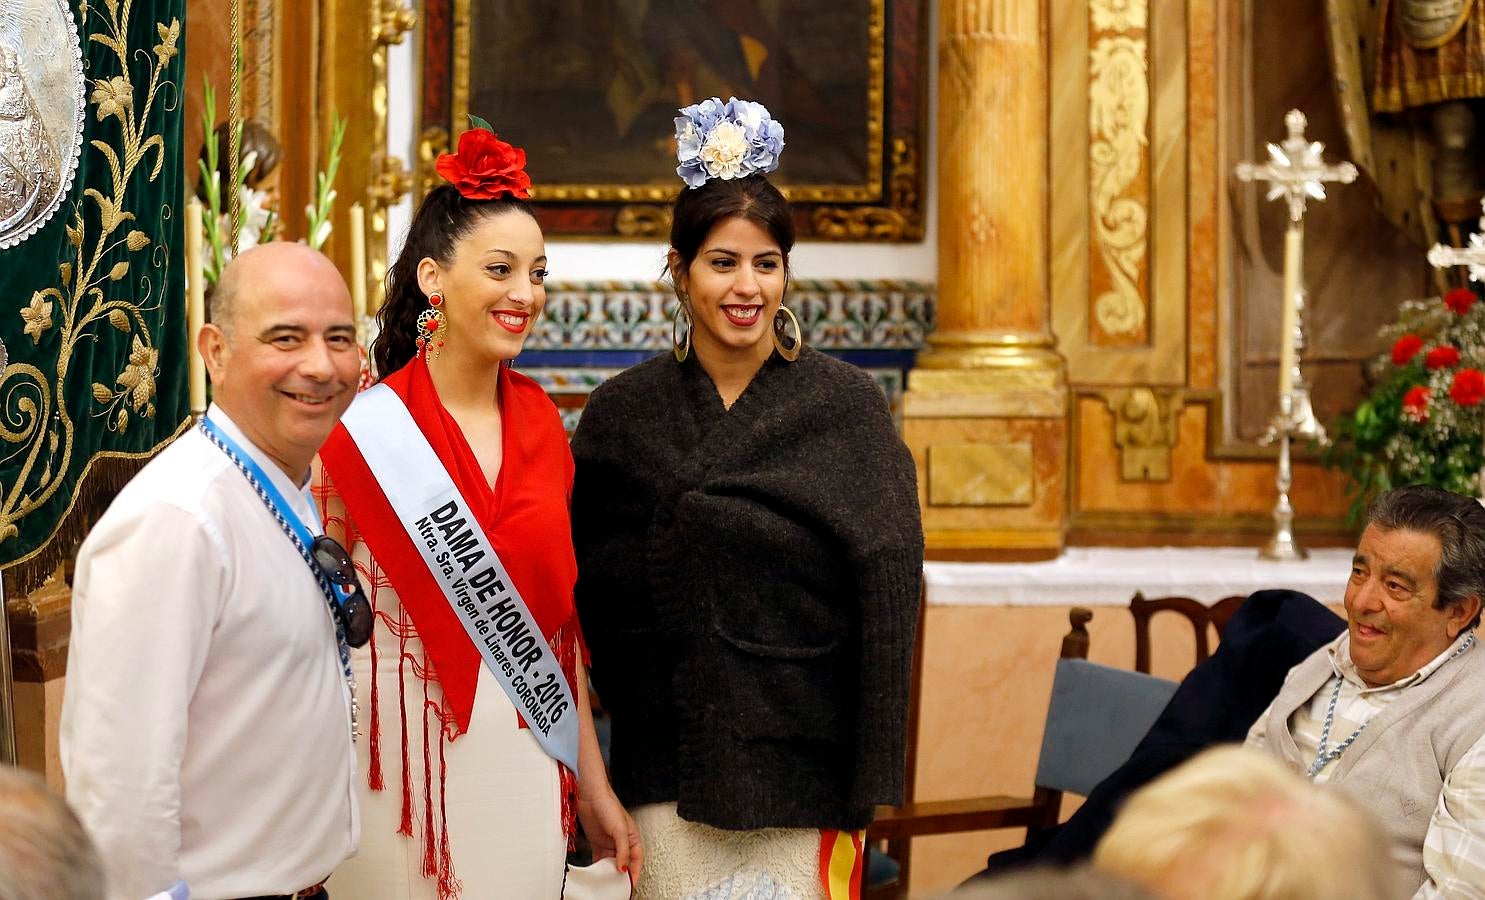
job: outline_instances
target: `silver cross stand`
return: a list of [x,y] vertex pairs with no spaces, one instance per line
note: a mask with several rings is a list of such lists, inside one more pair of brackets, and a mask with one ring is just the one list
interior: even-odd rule
[[1304,346],[1303,312],[1307,296],[1303,283],[1303,223],[1308,199],[1325,200],[1325,182],[1351,183],[1357,176],[1357,168],[1348,162],[1328,166],[1322,159],[1324,144],[1305,139],[1306,117],[1298,110],[1290,110],[1284,118],[1289,135],[1279,144],[1267,144],[1269,160],[1261,165],[1242,161],[1234,171],[1242,182],[1266,182],[1269,186],[1266,200],[1285,199],[1289,216],[1285,245],[1279,378],[1279,409],[1261,443],[1267,445],[1279,441],[1277,497],[1273,512],[1275,531],[1258,555],[1264,559],[1282,561],[1306,559],[1308,553],[1298,544],[1293,531],[1294,511],[1288,495],[1292,482],[1291,443],[1295,436],[1326,445],[1330,442],[1322,424],[1315,418],[1308,386],[1301,371],[1300,359]]
[[1468,248],[1457,248],[1442,244],[1436,244],[1429,251],[1427,255],[1428,262],[1436,268],[1445,268],[1455,266],[1468,266],[1470,281],[1485,282],[1485,199],[1482,199],[1482,216],[1479,222],[1479,230],[1470,236]]
[[[1457,248],[1442,244],[1435,244],[1427,253],[1427,260],[1433,267],[1441,269],[1456,266],[1468,266],[1469,280],[1477,282],[1485,282],[1485,199],[1482,199],[1482,214],[1477,232],[1470,236],[1467,248]],[[1485,468],[1480,474],[1481,484],[1481,496],[1485,496]]]

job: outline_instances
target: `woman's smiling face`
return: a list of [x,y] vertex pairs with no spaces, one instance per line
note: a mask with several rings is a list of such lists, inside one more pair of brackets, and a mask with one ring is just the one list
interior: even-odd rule
[[467,359],[510,360],[517,356],[544,306],[547,261],[543,235],[535,220],[522,210],[509,210],[484,218],[454,246],[454,252],[447,266],[426,257],[419,266],[419,283],[427,296],[437,292],[445,298],[441,306],[449,322],[443,352]]
[[683,271],[675,271],[682,261],[673,250],[670,263],[680,291],[689,298],[688,308],[693,324],[692,342],[697,353],[703,356],[714,354],[728,355],[755,350],[760,342],[771,341],[772,321],[783,299],[787,280],[786,259],[778,243],[756,222],[739,216],[722,220],[710,230],[691,264]]

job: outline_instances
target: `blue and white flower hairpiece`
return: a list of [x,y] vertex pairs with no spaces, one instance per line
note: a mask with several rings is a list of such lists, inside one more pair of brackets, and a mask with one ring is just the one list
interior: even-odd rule
[[784,127],[771,117],[767,109],[759,103],[731,98],[726,102],[714,97],[697,104],[683,108],[675,119],[678,161],[677,173],[691,189],[699,187],[711,178],[733,179],[776,170],[784,143]]

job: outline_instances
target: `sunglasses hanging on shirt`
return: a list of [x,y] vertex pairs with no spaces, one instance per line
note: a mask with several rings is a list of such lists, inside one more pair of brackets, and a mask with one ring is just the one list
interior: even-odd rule
[[327,535],[320,535],[311,544],[311,554],[323,574],[337,589],[337,603],[334,608],[345,634],[347,643],[355,649],[365,645],[371,637],[374,621],[373,611],[361,585],[351,556],[341,544]]

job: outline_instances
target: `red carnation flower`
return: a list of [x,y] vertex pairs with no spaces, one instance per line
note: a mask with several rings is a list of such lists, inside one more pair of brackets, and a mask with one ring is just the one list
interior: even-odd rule
[[441,154],[436,161],[436,171],[466,198],[473,200],[493,200],[506,195],[520,199],[529,199],[530,177],[525,171],[526,159],[525,151],[499,139],[495,134],[482,128],[473,128],[460,134],[457,154]]
[[1447,307],[1458,315],[1464,315],[1469,311],[1477,299],[1473,291],[1465,287],[1459,287],[1445,293],[1444,302]]
[[1428,408],[1431,397],[1430,389],[1425,386],[1417,386],[1407,391],[1402,400],[1402,411],[1405,416],[1416,422],[1424,422],[1428,416]]
[[1395,364],[1401,366],[1407,364],[1424,346],[1423,340],[1415,334],[1404,334],[1394,344],[1391,353],[1392,359]]
[[1485,398],[1485,373],[1473,368],[1465,368],[1457,372],[1451,385],[1449,393],[1451,398],[1461,406],[1469,407],[1477,405]]
[[1460,360],[1460,353],[1456,348],[1446,345],[1441,345],[1430,350],[1425,357],[1425,364],[1428,369],[1435,370],[1455,366]]

